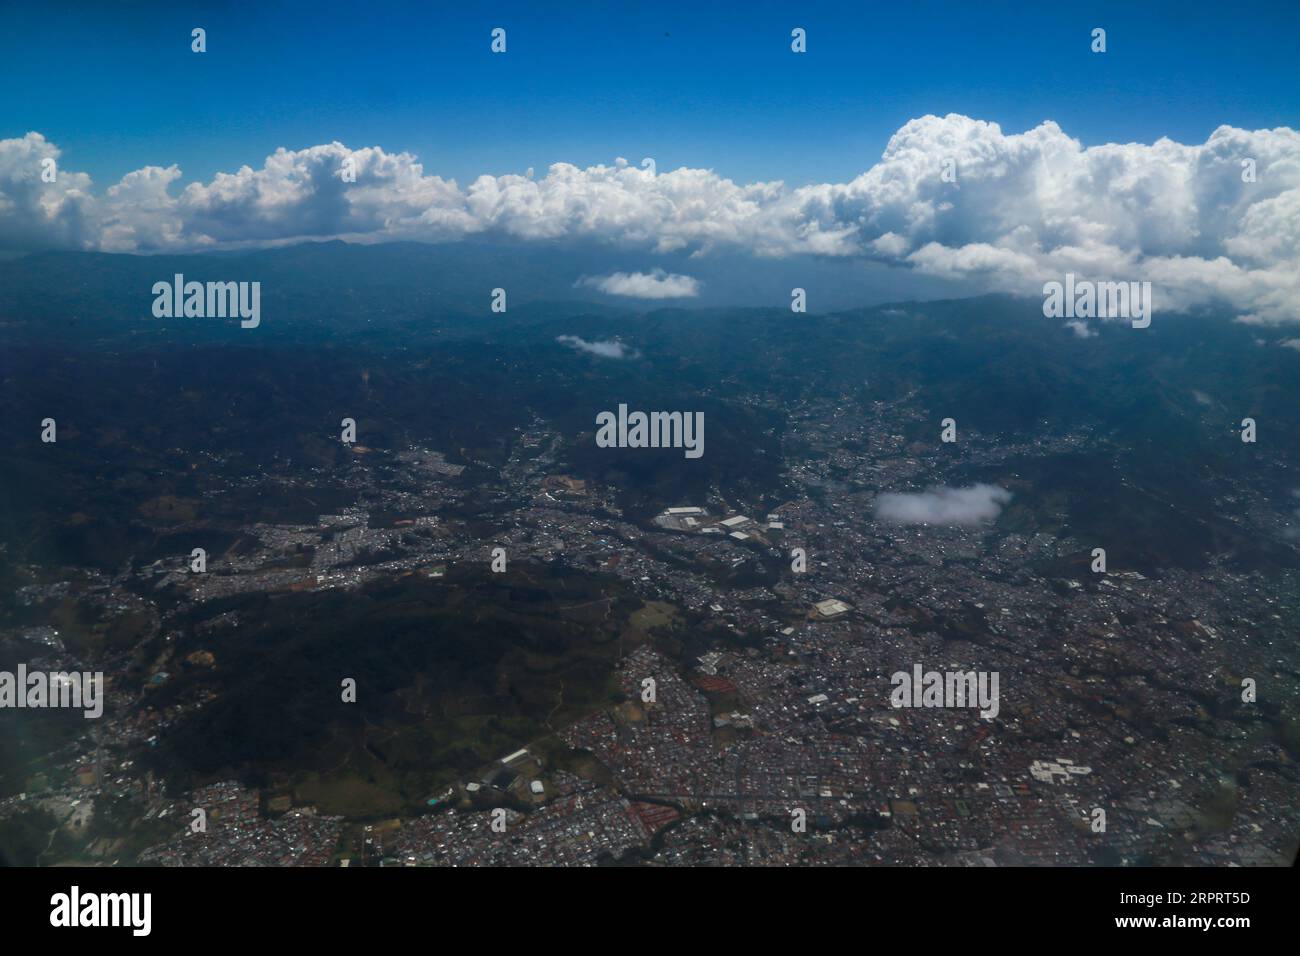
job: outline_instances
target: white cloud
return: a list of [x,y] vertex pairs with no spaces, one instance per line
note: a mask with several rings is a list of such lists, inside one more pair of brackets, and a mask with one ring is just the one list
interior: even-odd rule
[[617,272],[607,276],[585,277],[577,284],[594,288],[607,294],[648,299],[688,298],[698,296],[700,283],[690,276],[667,273],[660,268],[648,273],[641,272],[629,273]]
[[876,518],[887,523],[901,524],[972,525],[994,520],[1012,497],[1012,493],[996,485],[978,484],[965,488],[934,486],[921,493],[886,493],[878,496],[875,505]]
[[[94,226],[94,200],[90,193],[91,181],[87,175],[64,170],[58,167],[59,149],[40,134],[32,132],[19,139],[0,140],[0,249],[25,249],[55,247],[81,247],[93,245],[96,238]],[[47,167],[55,172],[55,183],[44,182],[42,174]],[[55,162],[52,168],[43,164],[46,159]]]
[[1282,340],[1279,343],[1280,346],[1300,351],[1300,338],[1291,338]]
[[[952,114],[914,118],[896,132],[879,161],[848,183],[814,184],[790,190],[781,181],[739,184],[711,170],[684,168],[658,173],[620,161],[583,168],[557,162],[540,179],[526,175],[480,176],[466,187],[426,172],[413,155],[332,143],[295,151],[279,149],[261,164],[181,187],[179,169],[149,165],[96,196],[85,174],[61,170],[56,185],[39,182],[39,159],[59,152],[38,133],[0,142],[0,244],[13,248],[73,247],[125,251],[157,251],[267,245],[324,237],[373,242],[394,239],[448,240],[482,233],[538,240],[580,237],[653,252],[741,249],[760,257],[802,254],[863,257],[937,276],[973,280],[990,289],[1040,296],[1043,282],[1073,272],[1080,280],[1150,280],[1160,311],[1221,302],[1246,322],[1271,325],[1300,319],[1300,132],[1287,128],[1247,131],[1222,125],[1201,145],[1169,141],[1084,146],[1050,121],[1019,134],[1005,134],[997,124]],[[943,182],[939,173],[946,158],[956,160],[957,182]],[[340,170],[348,157],[356,164],[356,183],[345,183]],[[1256,182],[1242,182],[1241,162],[1255,160]]]
[[606,358],[616,359],[635,358],[639,355],[638,351],[617,340],[593,341],[587,341],[578,336],[562,335],[556,338],[557,342],[583,352]]
[[[1283,536],[1291,540],[1300,540],[1300,523],[1294,525],[1289,525],[1283,529]],[[1300,522],[1300,508],[1295,508],[1292,512],[1292,517]],[[1300,488],[1296,488],[1291,493],[1294,498],[1300,498]]]
[[1084,320],[1069,320],[1065,323],[1074,333],[1077,338],[1085,338],[1097,337],[1099,333],[1088,326]]

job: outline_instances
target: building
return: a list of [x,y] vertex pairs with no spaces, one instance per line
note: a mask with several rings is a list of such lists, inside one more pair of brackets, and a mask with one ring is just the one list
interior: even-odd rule
[[824,617],[833,617],[846,612],[850,609],[848,605],[841,601],[834,599],[829,599],[816,603],[814,606],[819,613]]

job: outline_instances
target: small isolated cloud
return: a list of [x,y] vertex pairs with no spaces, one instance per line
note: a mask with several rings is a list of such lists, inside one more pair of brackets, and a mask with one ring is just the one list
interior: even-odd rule
[[617,272],[607,276],[585,277],[579,280],[579,285],[591,287],[607,294],[648,299],[690,298],[699,295],[700,282],[690,276],[668,273],[661,269],[655,269],[649,273],[641,272],[629,273]]
[[1279,344],[1283,347],[1289,348],[1300,351],[1300,338],[1283,339]]
[[1090,328],[1087,323],[1081,320],[1071,320],[1065,324],[1074,332],[1077,337],[1085,339],[1098,336],[1098,332]]
[[[1282,533],[1284,537],[1290,540],[1300,540],[1300,507],[1296,507],[1292,512],[1292,517],[1299,523],[1284,528]],[[1300,499],[1300,487],[1291,492],[1293,498]]]
[[878,496],[875,508],[876,519],[889,523],[902,524],[971,525],[994,520],[1013,496],[1010,491],[995,485],[981,483],[965,488],[934,486],[921,493],[889,493]]
[[624,359],[635,358],[639,355],[638,351],[617,340],[599,341],[587,341],[578,336],[562,335],[556,338],[557,342],[579,351],[610,359]]

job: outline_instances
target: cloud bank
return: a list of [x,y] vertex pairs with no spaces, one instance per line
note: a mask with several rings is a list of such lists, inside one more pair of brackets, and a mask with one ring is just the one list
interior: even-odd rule
[[888,493],[877,496],[874,513],[878,520],[893,524],[975,525],[996,519],[1005,504],[1011,500],[1012,493],[996,485],[978,484],[966,488],[932,487],[921,493]]
[[[1242,321],[1269,324],[1300,320],[1300,133],[1290,128],[1249,131],[1221,125],[1202,145],[1158,141],[1085,147],[1050,120],[1022,133],[1005,134],[997,124],[954,114],[914,118],[895,133],[880,160],[849,182],[789,188],[780,182],[737,183],[711,170],[684,168],[661,172],[619,161],[583,168],[557,162],[539,179],[529,175],[481,176],[465,186],[426,172],[414,155],[331,143],[296,151],[279,149],[261,164],[182,186],[178,167],[145,166],[98,193],[84,173],[60,169],[56,183],[42,182],[40,160],[59,157],[59,148],[38,133],[0,141],[0,247],[150,252],[256,246],[323,238],[370,242],[401,239],[446,240],[490,234],[535,240],[593,239],[648,252],[740,250],[765,258],[804,254],[871,259],[935,276],[974,280],[989,289],[1040,295],[1043,282],[1071,273],[1098,281],[1150,280],[1162,311],[1212,303],[1230,306]],[[940,175],[950,160],[955,182]]]

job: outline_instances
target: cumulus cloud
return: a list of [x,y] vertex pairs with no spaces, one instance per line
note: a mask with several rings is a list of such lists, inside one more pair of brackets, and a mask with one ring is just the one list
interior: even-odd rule
[[1072,320],[1065,323],[1066,326],[1072,330],[1076,337],[1085,339],[1098,336],[1099,333],[1089,327],[1085,321],[1079,320]]
[[[124,251],[157,251],[268,245],[311,238],[448,240],[484,233],[535,240],[592,239],[653,252],[741,249],[762,257],[804,254],[871,259],[935,276],[974,280],[990,289],[1041,295],[1042,284],[1072,271],[1079,279],[1152,281],[1159,311],[1213,303],[1229,306],[1243,322],[1271,324],[1300,320],[1300,133],[1290,128],[1244,130],[1221,125],[1203,144],[1157,142],[1084,146],[1050,120],[1022,133],[1006,133],[996,124],[952,114],[912,119],[894,134],[880,159],[851,181],[789,188],[780,182],[737,183],[711,170],[684,168],[660,172],[623,161],[583,168],[558,162],[543,175],[480,176],[465,187],[426,171],[413,155],[332,143],[295,151],[279,149],[261,164],[182,186],[177,167],[145,166],[97,196],[85,174],[61,170],[56,184],[41,183],[38,161],[59,151],[38,133],[0,142],[0,243],[13,248],[71,247]],[[633,273],[623,284],[653,292],[673,285],[640,280]],[[957,180],[945,183],[939,174],[951,159]],[[1245,161],[1253,161],[1254,181],[1242,181]],[[344,179],[345,160],[355,172],[355,182]]]
[[615,359],[636,358],[640,353],[617,340],[588,341],[577,336],[567,335],[557,336],[556,341],[579,351],[605,358]]
[[700,283],[690,276],[667,273],[660,268],[648,273],[642,272],[629,273],[617,272],[607,276],[585,277],[577,284],[594,288],[607,294],[630,297],[650,299],[687,298],[698,296]]
[[[0,140],[0,249],[79,248],[94,245],[97,238],[94,225],[94,200],[90,193],[91,182],[88,175],[59,169],[60,150],[40,134],[33,132],[19,139]],[[45,181],[52,176],[54,182]]]
[[934,486],[921,493],[886,493],[878,496],[875,505],[875,515],[878,520],[894,524],[974,525],[994,520],[1012,497],[1012,492],[995,485],[978,484],[965,488]]

